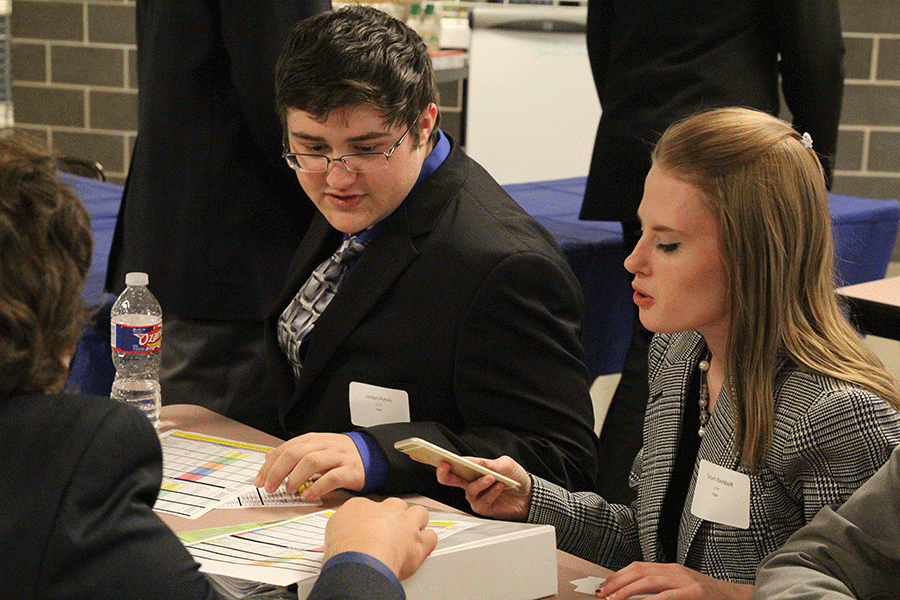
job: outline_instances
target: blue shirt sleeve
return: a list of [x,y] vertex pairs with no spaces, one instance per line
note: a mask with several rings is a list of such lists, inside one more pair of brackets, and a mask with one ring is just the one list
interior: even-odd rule
[[365,484],[360,493],[365,494],[376,492],[383,488],[389,472],[389,463],[377,442],[371,435],[361,431],[346,433],[354,442],[362,458],[365,472]]
[[350,562],[360,563],[374,568],[382,574],[405,594],[402,586],[396,575],[383,563],[377,559],[367,554],[353,551],[347,551],[336,555],[330,558],[322,567],[323,572],[330,567],[339,564]]

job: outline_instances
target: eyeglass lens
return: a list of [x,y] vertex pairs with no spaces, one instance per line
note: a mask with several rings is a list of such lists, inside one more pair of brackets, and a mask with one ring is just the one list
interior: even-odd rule
[[385,169],[388,164],[388,158],[382,153],[350,155],[337,159],[331,159],[323,155],[288,154],[284,157],[292,168],[308,172],[324,172],[328,170],[329,163],[335,161],[341,161],[349,171],[360,173],[376,171]]

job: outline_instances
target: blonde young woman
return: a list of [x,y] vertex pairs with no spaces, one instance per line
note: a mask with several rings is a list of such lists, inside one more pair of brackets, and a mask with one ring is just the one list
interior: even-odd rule
[[696,115],[670,127],[657,144],[639,212],[644,233],[624,266],[635,275],[633,288],[642,323],[656,334],[649,353],[649,398],[642,446],[630,478],[638,497],[632,505],[611,505],[593,492],[570,493],[529,474],[508,457],[478,461],[522,483],[522,491],[507,490],[489,475],[469,484],[450,473],[446,463],[437,470],[440,483],[463,487],[474,511],[483,515],[554,524],[559,548],[617,570],[596,593],[617,600],[643,593],[655,598],[750,598],[757,564],[826,505],[843,501],[884,463],[900,440],[900,400],[895,382],[844,319],[834,291],[833,242],[824,176],[809,139],[774,117],[747,109],[720,109]]

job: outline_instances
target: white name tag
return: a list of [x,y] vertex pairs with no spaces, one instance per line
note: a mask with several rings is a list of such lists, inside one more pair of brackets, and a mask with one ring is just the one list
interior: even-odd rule
[[410,422],[409,400],[408,393],[402,390],[387,388],[352,381],[349,386],[349,403],[352,423],[357,426],[366,427],[390,423]]
[[750,517],[750,478],[745,474],[730,470],[705,460],[701,460],[691,508],[691,513],[696,517],[713,522],[742,529],[748,529]]

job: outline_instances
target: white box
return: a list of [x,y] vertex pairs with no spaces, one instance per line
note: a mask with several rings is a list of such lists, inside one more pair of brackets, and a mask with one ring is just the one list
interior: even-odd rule
[[[480,524],[441,541],[435,550],[415,574],[403,583],[408,600],[530,600],[556,595],[558,591],[558,571],[555,532],[553,526],[484,520],[479,518]],[[460,516],[454,515],[448,518],[463,520]],[[432,520],[437,515],[432,510]]]
[[[429,508],[431,521],[476,521],[477,525],[440,540],[436,548],[413,576],[402,582],[408,600],[534,600],[558,594],[558,572],[555,530],[552,526],[482,519],[469,515],[443,512]],[[298,584],[298,599],[303,600],[308,596],[314,581],[305,579]]]

